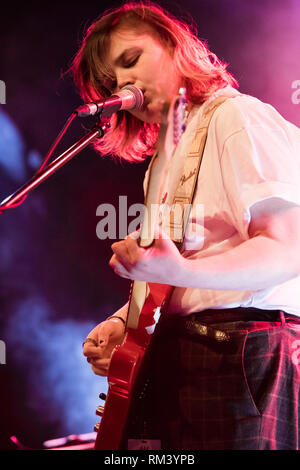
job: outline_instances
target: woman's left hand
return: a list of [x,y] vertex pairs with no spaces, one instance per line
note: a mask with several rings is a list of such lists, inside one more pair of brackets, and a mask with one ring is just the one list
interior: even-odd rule
[[114,253],[109,263],[115,272],[122,277],[134,280],[173,285],[181,285],[180,280],[182,274],[184,259],[179,252],[172,240],[164,233],[160,231],[157,233],[152,245],[148,248],[143,248],[139,246],[137,239],[137,231],[128,236],[124,240],[117,242],[112,245],[112,249]]

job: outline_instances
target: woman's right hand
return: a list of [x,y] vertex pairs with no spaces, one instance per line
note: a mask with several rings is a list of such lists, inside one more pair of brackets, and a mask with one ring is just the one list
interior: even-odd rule
[[125,332],[124,323],[118,318],[115,319],[111,318],[98,324],[88,335],[87,338],[90,338],[95,341],[95,344],[90,341],[84,343],[83,348],[83,353],[87,358],[88,362],[89,362],[94,373],[101,376],[107,376],[112,353],[115,346],[122,343]]

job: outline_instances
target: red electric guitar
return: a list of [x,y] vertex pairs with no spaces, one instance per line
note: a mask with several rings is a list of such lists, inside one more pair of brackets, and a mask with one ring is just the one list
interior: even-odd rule
[[[95,444],[95,450],[116,450],[120,448],[125,425],[126,425],[133,387],[145,353],[152,336],[147,332],[146,327],[154,323],[154,315],[157,308],[161,306],[172,288],[172,286],[134,281],[131,285],[125,338],[122,344],[115,347],[111,359],[108,375],[108,391],[104,407],[99,406],[96,412],[101,418],[101,422],[96,424],[95,429],[97,433]],[[151,163],[146,200],[146,209],[141,227],[139,244],[143,247],[149,247],[154,239],[154,229],[158,222],[159,208],[161,202],[162,188],[170,159],[183,131],[184,113],[186,100],[184,89],[180,89],[179,95],[170,108],[168,115],[168,123],[161,125],[158,140],[158,151]]]

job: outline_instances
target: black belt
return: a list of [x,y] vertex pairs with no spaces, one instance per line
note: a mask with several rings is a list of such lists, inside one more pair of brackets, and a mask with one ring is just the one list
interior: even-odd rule
[[[283,314],[286,321],[291,321],[300,324],[300,318],[294,315],[288,314],[279,310],[264,310],[251,307],[252,308],[237,307],[239,308],[221,309],[208,309],[201,312],[197,312],[186,316],[180,315],[161,315],[159,322],[159,329],[164,329],[176,331],[178,333],[187,333],[194,336],[203,336],[211,338],[219,342],[224,342],[230,340],[230,335],[225,331],[216,327],[217,323],[227,323],[240,321],[245,322],[250,321],[281,322]],[[215,326],[209,326],[213,324]]]

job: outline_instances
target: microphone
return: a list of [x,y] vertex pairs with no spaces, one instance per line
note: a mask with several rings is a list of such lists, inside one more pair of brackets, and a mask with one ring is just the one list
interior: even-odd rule
[[126,85],[117,93],[112,95],[106,99],[92,102],[84,104],[78,107],[75,111],[79,117],[85,117],[95,115],[101,113],[101,117],[110,117],[114,113],[120,110],[141,109],[144,101],[144,96],[142,91],[138,88],[134,86],[130,85]]

